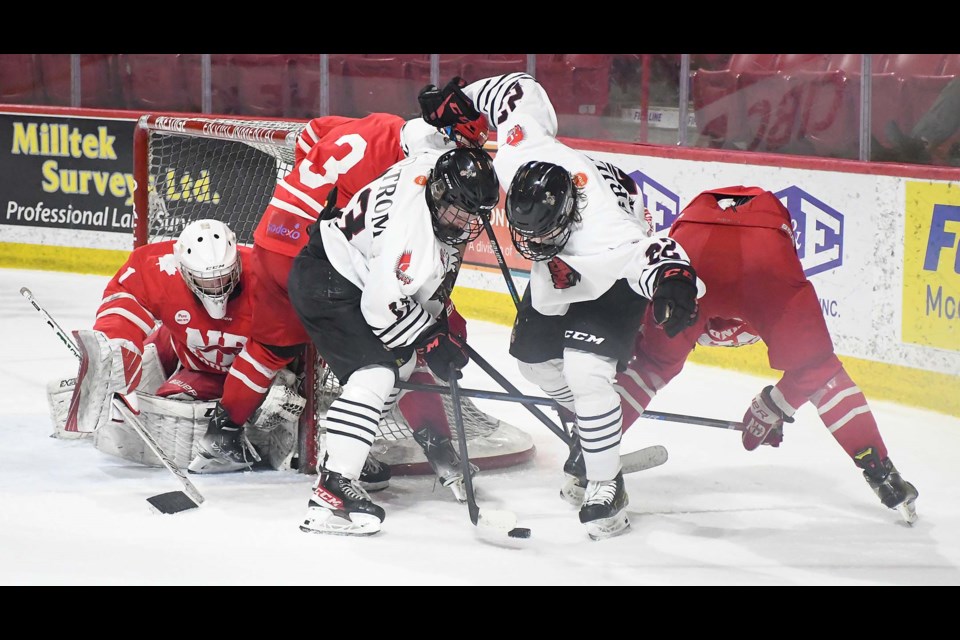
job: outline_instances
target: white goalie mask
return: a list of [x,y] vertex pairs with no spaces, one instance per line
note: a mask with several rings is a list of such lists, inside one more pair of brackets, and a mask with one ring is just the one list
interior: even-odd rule
[[198,298],[212,319],[221,319],[225,316],[228,298],[239,282],[242,268],[238,253],[235,233],[222,222],[211,219],[202,219],[188,224],[181,233],[174,247],[174,253],[180,273],[188,287]]

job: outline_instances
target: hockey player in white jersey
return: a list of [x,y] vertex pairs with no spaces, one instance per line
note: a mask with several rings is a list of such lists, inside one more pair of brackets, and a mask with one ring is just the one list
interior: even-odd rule
[[406,380],[414,369],[419,351],[434,374],[448,380],[451,364],[460,368],[469,362],[461,337],[452,333],[445,317],[446,304],[461,257],[456,247],[478,236],[483,226],[478,214],[488,215],[499,199],[499,185],[490,157],[480,148],[460,148],[442,153],[431,151],[398,162],[354,195],[342,211],[334,211],[310,227],[310,241],[294,260],[288,287],[293,307],[322,357],[343,385],[342,394],[332,403],[325,418],[326,450],[301,529],[308,532],[369,536],[379,531],[385,514],[357,482],[382,415],[397,399],[397,379]]
[[521,300],[511,338],[510,353],[518,359],[521,373],[566,409],[576,414],[577,441],[564,468],[585,490],[578,517],[594,540],[623,533],[630,525],[625,509],[628,503],[619,461],[622,416],[619,396],[614,388],[615,375],[627,364],[648,301],[653,300],[655,320],[672,337],[691,324],[697,316],[697,298],[704,290],[682,247],[669,237],[651,237],[636,183],[620,169],[608,163],[597,161],[557,140],[557,117],[545,90],[531,75],[513,72],[468,84],[455,77],[444,89],[428,86],[419,94],[423,118],[432,125],[444,126],[452,115],[482,113],[496,126],[498,145],[494,166],[501,184],[508,185],[506,211],[514,245],[521,254],[532,260],[530,283]]

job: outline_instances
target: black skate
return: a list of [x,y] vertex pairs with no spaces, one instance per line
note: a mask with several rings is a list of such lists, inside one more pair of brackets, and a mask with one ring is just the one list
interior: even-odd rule
[[607,538],[624,533],[629,526],[629,521],[625,508],[629,503],[629,498],[625,490],[622,473],[618,473],[614,480],[602,481],[588,481],[585,491],[583,504],[580,509],[579,516],[581,523],[585,524],[590,538],[596,540]]
[[[424,428],[413,432],[414,439],[421,447],[428,462],[442,485],[451,489],[459,503],[465,503],[467,499],[460,458],[449,437],[435,433],[428,428]],[[480,469],[471,463],[470,469],[472,479]]]
[[382,490],[388,487],[392,474],[390,467],[370,454],[368,454],[366,459],[358,481],[365,491],[370,492],[374,492]]
[[579,507],[583,504],[584,494],[587,484],[585,464],[579,438],[575,428],[572,435],[573,439],[570,445],[570,453],[562,468],[566,476],[564,484],[561,488],[560,493],[561,498],[573,506]]
[[230,420],[222,406],[218,403],[208,425],[207,432],[197,442],[197,453],[188,466],[188,471],[199,474],[208,473],[223,473],[250,469],[255,462],[259,462],[261,458],[244,434],[243,427],[235,424]]
[[912,484],[904,480],[893,464],[889,457],[881,461],[872,447],[856,453],[853,460],[863,471],[864,477],[875,493],[880,499],[883,505],[891,509],[897,509],[908,524],[913,524],[917,519],[915,501],[918,496],[918,491]]
[[305,532],[330,534],[367,536],[379,532],[386,512],[371,500],[359,482],[351,480],[336,472],[321,470],[312,495],[308,503],[308,510],[300,529]]

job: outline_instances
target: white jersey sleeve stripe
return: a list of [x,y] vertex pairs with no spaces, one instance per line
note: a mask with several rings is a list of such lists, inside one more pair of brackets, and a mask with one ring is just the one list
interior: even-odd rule
[[150,334],[153,330],[153,326],[147,325],[140,317],[126,309],[118,307],[112,307],[103,311],[96,316],[97,320],[109,315],[118,315],[128,320],[142,330],[145,336]]

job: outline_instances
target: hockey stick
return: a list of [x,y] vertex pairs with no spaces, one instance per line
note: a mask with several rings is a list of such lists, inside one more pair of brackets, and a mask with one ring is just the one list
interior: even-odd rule
[[26,287],[21,287],[20,292],[44,318],[46,322],[61,340],[66,347],[79,359],[82,359],[81,353],[73,342],[58,324],[38,303],[30,290]]
[[516,527],[516,516],[512,512],[499,510],[487,511],[482,515],[477,504],[473,486],[460,398],[458,377],[460,373],[455,364],[451,364],[449,372],[449,382],[453,408],[455,428],[457,433],[462,469],[470,519],[475,526],[482,526],[504,532],[509,536],[515,538],[529,538],[531,534],[530,529]]
[[481,215],[484,227],[491,243],[492,248],[515,306],[519,308],[520,300],[518,293],[496,237],[488,216]]
[[[742,430],[742,423],[717,419],[645,410],[639,417],[649,419],[660,420],[726,429]],[[460,396],[536,405],[556,407],[556,402],[551,398],[490,391],[474,389],[459,389]],[[416,391],[433,392],[449,395],[450,391],[442,385],[433,385],[400,381],[397,388]]]
[[[203,497],[175,462],[168,457],[137,416],[139,412],[133,409],[126,398],[119,394],[114,394],[111,405],[137,433],[161,462],[183,485],[185,491],[174,491],[150,497],[146,500],[162,513],[170,514],[197,507],[204,501]],[[73,355],[82,361],[82,353],[73,341],[45,309],[41,307],[27,287],[22,287],[20,292],[44,318],[47,323]]]

